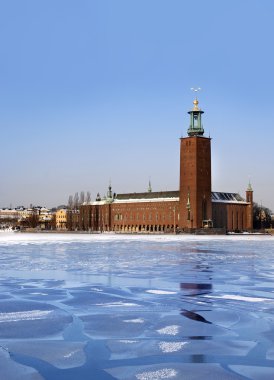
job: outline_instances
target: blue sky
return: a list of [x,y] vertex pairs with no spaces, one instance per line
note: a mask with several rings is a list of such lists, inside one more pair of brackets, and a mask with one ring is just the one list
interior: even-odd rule
[[153,190],[177,190],[179,182],[179,138],[186,135],[189,122],[187,111],[192,107],[193,95],[189,89],[194,86],[202,87],[202,91],[199,95],[200,105],[205,112],[203,122],[206,134],[212,136],[212,190],[244,193],[250,177],[255,199],[274,210],[274,157],[273,152],[274,130],[274,80],[273,76],[274,58],[273,40],[274,30],[274,4],[272,0],[206,0],[187,1],[181,0],[46,0],[11,0],[0,2],[0,84],[1,172],[0,206],[38,204],[50,207],[67,202],[68,196],[77,192],[90,190],[94,199],[97,192],[105,194],[110,178],[115,192],[146,191],[150,176]]

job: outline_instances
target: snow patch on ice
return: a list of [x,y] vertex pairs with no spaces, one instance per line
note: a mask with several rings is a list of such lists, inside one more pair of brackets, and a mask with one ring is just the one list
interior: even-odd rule
[[29,294],[32,295],[39,295],[46,296],[49,294],[45,293],[37,292],[33,292]]
[[147,293],[155,294],[166,295],[172,294],[176,294],[178,293],[173,291],[157,290],[146,290]]
[[120,301],[116,302],[106,303],[95,304],[96,306],[109,307],[139,307],[140,305],[133,303],[128,303]]
[[242,301],[249,302],[260,302],[269,301],[273,301],[272,299],[266,298],[249,297],[245,296],[236,295],[232,295],[226,294],[228,295],[215,296],[207,295],[203,296],[209,298],[221,299],[225,299]]
[[176,325],[169,325],[171,326],[167,326],[161,329],[157,330],[158,333],[162,335],[172,335],[174,336],[178,334],[179,332],[179,330],[180,326]]
[[134,340],[120,340],[117,342],[127,344],[131,344],[138,343],[138,341]]
[[91,288],[92,291],[100,292],[104,291],[100,288]]
[[81,352],[81,350],[80,349],[76,349],[76,350],[70,352],[66,354],[64,354],[64,358],[71,358],[73,356],[77,353]]
[[123,320],[123,322],[130,323],[144,323],[144,319],[140,318],[135,319]]
[[37,320],[46,318],[51,312],[52,314],[52,310],[43,311],[41,310],[32,310],[30,311],[11,312],[7,313],[0,313],[0,323],[9,322],[13,322],[31,320]]
[[177,376],[177,371],[174,369],[165,368],[155,371],[150,371],[141,373],[136,375],[136,378],[139,380],[156,380],[172,378]]
[[188,342],[160,342],[159,344],[159,348],[165,353],[175,352],[180,350],[186,345],[190,343]]

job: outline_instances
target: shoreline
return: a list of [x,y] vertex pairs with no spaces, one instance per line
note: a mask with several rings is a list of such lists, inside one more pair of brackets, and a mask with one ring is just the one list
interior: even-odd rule
[[274,229],[270,230],[269,229],[264,232],[235,232],[213,233],[186,232],[180,233],[148,232],[126,232],[104,231],[83,231],[49,230],[39,230],[31,229],[29,230],[22,230],[14,231],[14,233],[30,233],[37,234],[35,233],[50,234],[57,234],[80,235],[114,235],[137,236],[181,236],[185,235],[214,236],[220,235],[223,236],[274,236]]

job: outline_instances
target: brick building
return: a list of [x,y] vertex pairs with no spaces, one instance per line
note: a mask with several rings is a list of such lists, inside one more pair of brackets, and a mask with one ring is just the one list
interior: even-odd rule
[[188,112],[190,116],[190,125],[188,129],[188,136],[180,139],[180,170],[179,191],[152,192],[150,183],[146,193],[113,194],[110,184],[106,197],[102,198],[98,194],[95,202],[91,202],[80,206],[79,223],[79,229],[90,231],[143,232],[169,232],[203,230],[208,232],[214,229],[222,229],[228,231],[236,231],[251,230],[253,226],[253,191],[249,183],[246,193],[246,200],[236,193],[228,193],[212,192],[211,177],[211,139],[204,136],[204,131],[202,123],[202,116],[203,112],[198,106],[198,100],[194,99],[194,108]]

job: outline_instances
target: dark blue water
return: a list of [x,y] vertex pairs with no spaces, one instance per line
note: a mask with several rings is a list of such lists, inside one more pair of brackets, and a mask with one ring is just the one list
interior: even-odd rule
[[0,242],[0,380],[27,379],[76,380],[103,379],[143,380],[174,379],[274,379],[274,237],[228,237],[142,236],[127,237],[111,235],[100,236],[36,235],[16,234],[7,236],[2,233]]

